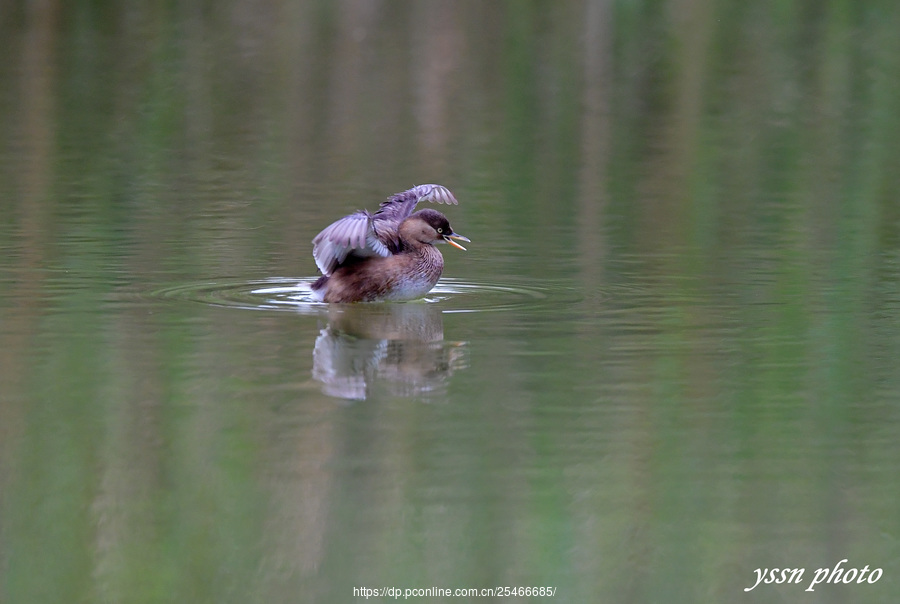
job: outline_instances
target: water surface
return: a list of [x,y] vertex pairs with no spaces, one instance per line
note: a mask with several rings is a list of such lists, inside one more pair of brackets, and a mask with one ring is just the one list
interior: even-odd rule
[[[356,588],[553,586],[557,602],[895,602],[900,592],[900,518],[897,514],[900,416],[900,183],[895,159],[900,155],[900,13],[894,3],[623,2],[236,3],[155,7],[48,2],[0,10],[0,206],[0,598],[1,602],[349,602]],[[316,274],[309,240],[332,220],[418,183],[445,184],[461,202],[445,211],[456,229],[473,239],[468,252],[445,248],[445,277],[426,300],[415,303],[336,306],[311,303],[304,291]],[[809,586],[815,570],[843,566],[884,570],[875,583]],[[757,569],[806,569],[800,584],[754,584]]]

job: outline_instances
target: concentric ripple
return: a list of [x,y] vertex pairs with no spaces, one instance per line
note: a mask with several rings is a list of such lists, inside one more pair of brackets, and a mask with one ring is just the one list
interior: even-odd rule
[[[168,287],[150,292],[151,297],[197,302],[214,306],[267,311],[284,311],[316,314],[329,305],[312,299],[310,287],[315,278],[289,278],[279,277],[262,280],[240,281],[223,281],[185,284]],[[465,313],[497,311],[539,305],[550,300],[550,288],[544,288],[476,283],[453,279],[442,279],[422,302],[438,305],[443,313]]]

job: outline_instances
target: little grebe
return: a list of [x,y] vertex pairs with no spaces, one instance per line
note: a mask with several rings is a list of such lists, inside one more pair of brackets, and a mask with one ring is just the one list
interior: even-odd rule
[[380,204],[380,209],[373,214],[363,209],[344,217],[328,226],[313,239],[313,257],[323,275],[311,287],[315,298],[324,302],[337,303],[410,300],[422,297],[434,287],[443,271],[443,257],[434,244],[447,243],[465,251],[454,239],[469,241],[466,237],[454,233],[446,217],[431,208],[412,213],[419,201],[458,205],[457,201],[451,192],[441,185],[421,185],[394,195]]

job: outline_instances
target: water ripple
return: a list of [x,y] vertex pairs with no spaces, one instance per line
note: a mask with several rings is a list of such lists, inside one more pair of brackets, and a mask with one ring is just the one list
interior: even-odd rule
[[[310,286],[316,278],[300,278],[275,277],[261,280],[221,281],[179,284],[149,292],[150,297],[197,302],[213,306],[252,310],[297,312],[307,314],[316,314],[330,305],[312,299]],[[556,288],[502,284],[488,284],[452,279],[442,279],[424,300],[412,303],[437,304],[443,313],[465,313],[497,311],[542,305],[559,296],[560,290]]]

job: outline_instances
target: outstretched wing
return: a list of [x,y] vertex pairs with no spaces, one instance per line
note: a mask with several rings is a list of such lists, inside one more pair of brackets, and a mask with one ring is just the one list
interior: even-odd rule
[[399,237],[398,230],[400,223],[414,211],[418,203],[424,201],[441,204],[458,205],[458,202],[450,190],[443,186],[434,184],[425,184],[416,186],[408,190],[394,195],[380,204],[380,208],[372,217],[373,227],[378,239],[385,243],[394,253],[399,247]]
[[361,258],[382,256],[387,258],[391,253],[387,247],[376,237],[373,225],[373,216],[366,211],[362,210],[338,220],[327,227],[313,239],[313,256],[318,267],[324,275],[329,276],[351,256]]
[[381,204],[379,210],[374,214],[361,210],[342,218],[328,226],[313,239],[313,254],[316,264],[324,275],[329,276],[349,258],[386,257],[398,251],[400,247],[398,228],[401,222],[412,213],[419,202],[424,201],[441,204],[457,205],[458,201],[448,189],[440,185],[427,184],[418,186],[392,196]]

